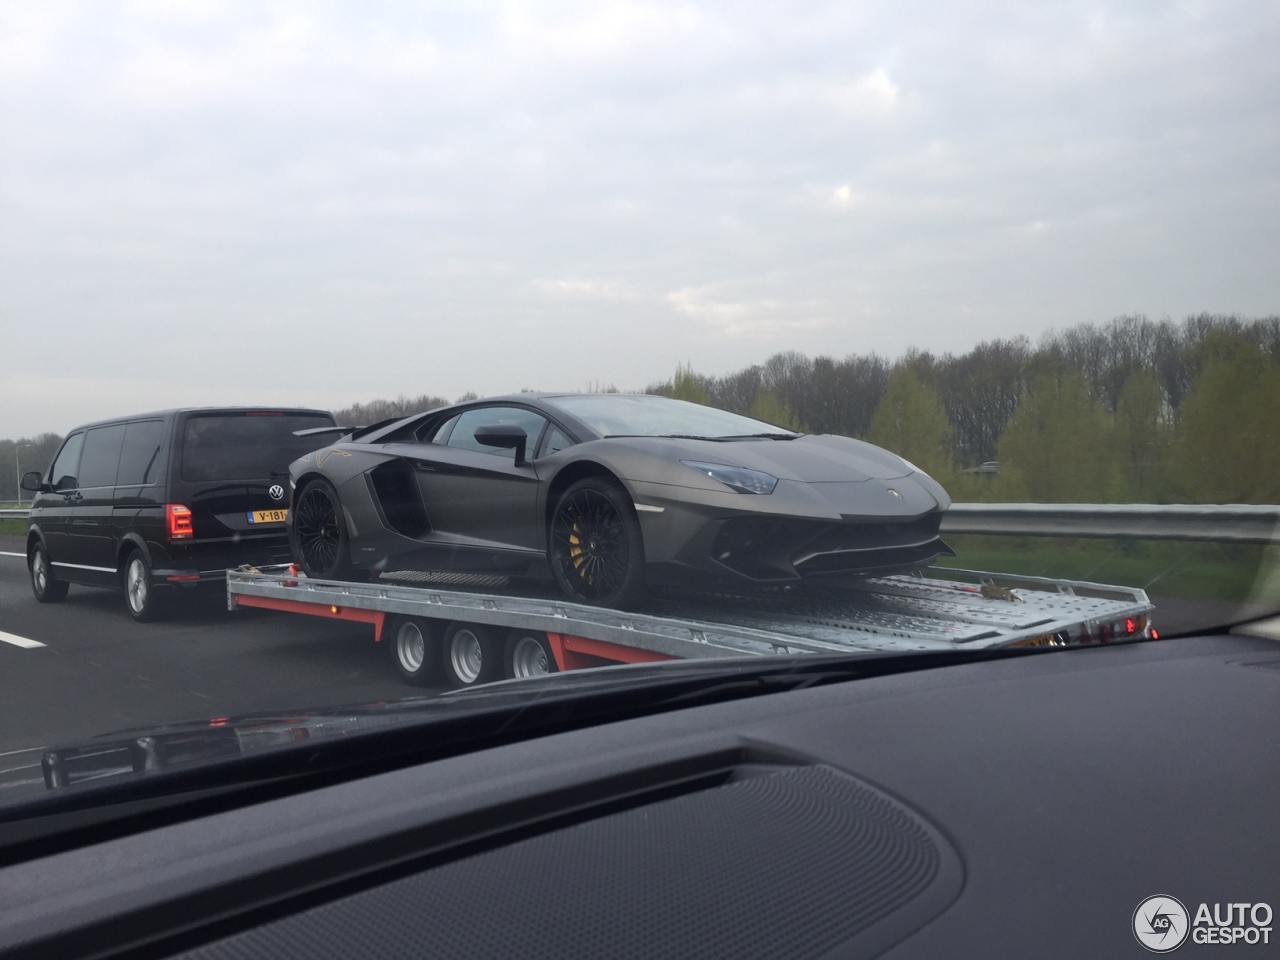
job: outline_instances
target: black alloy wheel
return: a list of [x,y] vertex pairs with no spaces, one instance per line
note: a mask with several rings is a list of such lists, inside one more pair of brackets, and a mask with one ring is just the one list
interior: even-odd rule
[[34,596],[40,603],[53,603],[62,601],[68,593],[68,583],[54,578],[51,565],[43,544],[38,542],[31,548],[28,559],[31,583]]
[[341,510],[336,490],[326,480],[314,480],[303,489],[294,506],[290,534],[291,547],[295,560],[309,577],[321,579],[347,579],[351,571],[346,528],[341,518]]
[[638,601],[644,594],[644,554],[640,526],[628,494],[618,483],[601,477],[589,477],[572,484],[561,497],[554,513],[550,533],[550,559],[554,574],[563,591],[573,600],[598,606],[625,607]]

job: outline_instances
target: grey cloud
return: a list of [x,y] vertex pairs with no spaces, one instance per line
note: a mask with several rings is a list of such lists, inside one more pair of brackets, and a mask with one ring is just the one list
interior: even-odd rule
[[[1263,3],[1102,6],[935,2],[813,5],[611,3],[477,7],[262,5],[0,5],[0,311],[6,330],[63,332],[57,360],[0,383],[0,436],[63,428],[99,413],[184,402],[285,399],[334,405],[384,395],[586,386],[595,380],[639,387],[684,362],[719,373],[785,348],[827,353],[965,348],[978,338],[1021,333],[1128,312],[1275,311],[1279,68],[1274,57],[1280,13]],[[26,402],[31,392],[54,396],[45,407]]]

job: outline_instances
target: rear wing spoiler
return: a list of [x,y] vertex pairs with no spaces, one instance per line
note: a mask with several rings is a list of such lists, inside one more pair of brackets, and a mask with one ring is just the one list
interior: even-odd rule
[[360,426],[339,426],[335,425],[325,427],[309,428],[301,430],[293,431],[293,435],[302,437],[331,434],[344,434],[353,433],[364,428]]

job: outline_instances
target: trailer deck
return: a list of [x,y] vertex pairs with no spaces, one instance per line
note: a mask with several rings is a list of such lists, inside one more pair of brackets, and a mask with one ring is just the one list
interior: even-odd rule
[[374,583],[306,579],[295,570],[227,571],[228,608],[253,607],[371,623],[379,640],[389,616],[545,633],[559,670],[607,662],[823,653],[896,652],[1040,645],[1077,645],[1153,636],[1150,620],[1153,606],[1141,588],[934,568],[920,576],[898,575],[855,581],[836,590],[764,591],[750,596],[659,594],[640,611],[620,611],[573,603],[559,598],[511,593],[503,579],[450,574],[386,574]]

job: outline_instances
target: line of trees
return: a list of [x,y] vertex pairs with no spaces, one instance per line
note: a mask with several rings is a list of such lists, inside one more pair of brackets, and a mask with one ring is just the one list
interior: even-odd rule
[[[912,350],[894,362],[875,354],[836,358],[785,352],[726,376],[703,376],[685,364],[668,380],[650,385],[646,390],[743,413],[771,423],[815,433],[837,433],[863,438],[899,453],[940,479],[957,500],[1066,502],[1280,502],[1280,317],[1251,318],[1202,314],[1178,322],[1131,316],[1049,332],[1034,345],[1025,337],[983,342],[961,356]],[[61,437],[48,433],[16,441],[0,439],[0,501],[16,500],[15,453],[22,471],[44,469],[56,451]],[[430,394],[401,396],[393,400],[376,400],[334,411],[339,424],[366,424],[446,405],[448,399]],[[998,474],[972,472],[988,461],[999,461]],[[596,384],[594,392],[616,392],[614,387]]]
[[[19,492],[19,474],[31,471],[43,471],[51,461],[61,443],[61,436],[55,433],[43,433],[33,437],[26,437],[16,440],[6,439],[0,440],[0,502],[17,501]],[[31,494],[24,494],[22,499],[29,499]]]
[[[721,407],[807,432],[852,434],[893,450],[936,476],[960,500],[1067,502],[1280,502],[1280,316],[1255,319],[1204,314],[1178,322],[1130,316],[1048,333],[1034,347],[1027,337],[983,342],[961,356],[914,350],[894,362],[874,354],[836,358],[784,353],[724,377],[705,377],[682,365],[670,380],[650,385],[649,391]],[[989,460],[1000,463],[996,475],[970,472]]]

